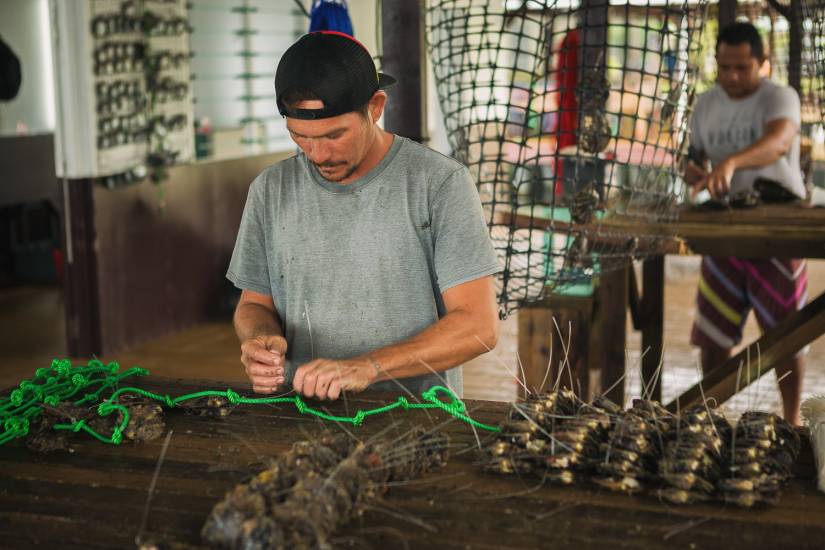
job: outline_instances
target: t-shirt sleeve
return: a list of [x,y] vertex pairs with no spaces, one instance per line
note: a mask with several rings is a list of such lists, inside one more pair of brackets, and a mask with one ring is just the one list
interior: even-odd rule
[[252,183],[249,190],[233,252],[226,276],[238,288],[252,291],[265,295],[272,295],[266,251],[265,194],[265,187],[266,179],[265,174],[261,174]]
[[797,93],[793,88],[786,86],[776,86],[770,94],[766,94],[765,100],[763,104],[764,122],[767,123],[779,119],[788,119],[799,125],[801,124],[801,109],[799,97]]
[[434,252],[434,264],[439,288],[442,293],[451,287],[499,272],[501,268],[489,237],[488,229],[484,219],[480,198],[467,169],[462,167],[451,174],[434,193],[431,209],[431,218]]

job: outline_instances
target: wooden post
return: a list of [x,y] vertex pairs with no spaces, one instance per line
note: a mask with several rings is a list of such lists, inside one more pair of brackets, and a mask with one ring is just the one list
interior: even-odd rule
[[787,20],[789,27],[789,55],[787,68],[788,74],[788,84],[797,91],[798,94],[802,95],[801,82],[801,59],[803,43],[802,12],[801,0],[790,0],[788,5],[781,3],[777,0],[768,0],[770,5]]
[[388,90],[388,100],[384,115],[384,126],[387,131],[424,143],[426,137],[425,104],[426,98],[425,85],[422,13],[422,6],[420,0],[383,0],[381,6],[382,43],[383,47],[381,68],[398,80],[398,84]]
[[718,7],[718,26],[720,30],[726,26],[735,22],[736,20],[737,0],[719,0]]
[[[589,347],[592,322],[593,297],[559,296],[550,297],[536,304],[520,309],[518,316],[518,354],[525,374],[519,375],[529,391],[533,393],[553,390],[557,379],[558,387],[572,389],[584,400],[590,399],[590,382],[589,361],[591,351]],[[521,388],[522,397],[526,396],[525,389]]]
[[71,357],[89,357],[102,354],[102,336],[100,316],[100,301],[98,279],[98,255],[94,213],[93,188],[94,184],[92,180],[66,180],[62,186],[64,239],[64,286],[67,351]]
[[590,353],[599,353],[594,359],[601,374],[600,393],[610,389],[605,396],[622,406],[625,398],[624,381],[618,381],[625,375],[626,323],[630,266],[602,274],[596,293],[595,313],[591,338],[599,341],[597,346],[591,346]]
[[825,332],[825,292],[795,314],[785,319],[772,329],[766,332],[755,342],[727,361],[704,376],[703,380],[687,390],[666,406],[672,412],[702,401],[702,396],[715,399],[717,405],[721,404],[782,362],[819,337]]
[[662,360],[663,346],[664,300],[664,256],[655,256],[646,260],[643,264],[643,283],[640,318],[642,337],[642,350],[643,356],[641,369],[643,389],[648,388],[647,398],[661,402],[661,382],[662,374],[659,370],[659,366]]

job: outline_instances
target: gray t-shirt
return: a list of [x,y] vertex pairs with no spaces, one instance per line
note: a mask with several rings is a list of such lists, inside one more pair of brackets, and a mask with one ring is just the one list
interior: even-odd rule
[[[265,169],[251,184],[227,278],[239,288],[273,296],[288,341],[287,378],[289,383],[297,367],[315,358],[342,359],[351,358],[411,338],[446,314],[441,293],[452,287],[500,271],[497,258],[489,238],[478,194],[466,168],[456,161],[401,136],[396,136],[386,157],[366,175],[346,185],[326,181],[302,153]],[[414,395],[443,382],[434,374],[400,380]],[[446,372],[447,383],[460,395],[463,389],[459,366]],[[399,392],[403,390],[394,381],[384,381],[368,389]]]
[[[691,121],[691,147],[704,152],[713,164],[717,164],[737,152],[753,144],[763,135],[765,123],[784,117],[800,125],[801,117],[799,97],[794,89],[779,85],[764,78],[754,93],[742,99],[731,99],[718,85],[698,98]],[[798,132],[789,152],[772,164],[758,168],[735,170],[731,183],[731,192],[734,193],[750,189],[756,179],[761,177],[775,181],[801,198],[806,194],[800,166],[800,140]]]

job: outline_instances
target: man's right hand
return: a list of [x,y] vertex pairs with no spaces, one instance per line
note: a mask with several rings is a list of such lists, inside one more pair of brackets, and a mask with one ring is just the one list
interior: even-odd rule
[[270,394],[276,392],[285,382],[285,368],[284,359],[287,348],[287,341],[282,336],[259,336],[245,341],[241,345],[241,361],[244,365],[246,374],[252,383],[253,391],[257,393]]
[[701,190],[705,188],[702,184],[706,184],[706,180],[708,173],[707,167],[696,164],[689,159],[685,167],[685,173],[684,175],[686,183],[691,187],[691,197],[695,197]]

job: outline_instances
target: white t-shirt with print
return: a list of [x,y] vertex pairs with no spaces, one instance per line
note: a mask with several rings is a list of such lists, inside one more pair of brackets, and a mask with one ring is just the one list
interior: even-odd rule
[[[755,92],[745,98],[733,99],[718,85],[700,96],[697,100],[690,126],[691,134],[691,148],[704,152],[713,165],[717,164],[754,143],[763,135],[765,124],[785,117],[800,126],[800,101],[795,89],[779,85],[764,78]],[[760,177],[775,181],[799,197],[805,197],[805,188],[800,167],[800,138],[797,132],[790,150],[774,163],[764,167],[736,170],[731,181],[731,194],[752,188],[755,180]]]

